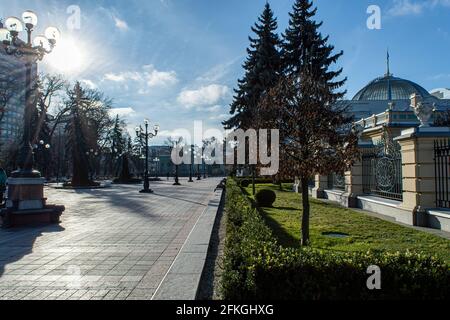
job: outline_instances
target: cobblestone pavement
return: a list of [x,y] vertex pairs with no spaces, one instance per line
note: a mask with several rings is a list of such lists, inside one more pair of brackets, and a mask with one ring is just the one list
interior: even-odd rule
[[210,178],[190,184],[185,180],[181,181],[184,186],[176,187],[165,181],[151,184],[156,193],[151,195],[138,193],[140,186],[113,186],[107,189],[87,190],[59,190],[47,188],[45,193],[49,203],[64,204],[66,208],[60,226],[46,226],[31,228],[9,229],[0,229],[0,299],[140,299],[150,300],[208,202],[219,179]]

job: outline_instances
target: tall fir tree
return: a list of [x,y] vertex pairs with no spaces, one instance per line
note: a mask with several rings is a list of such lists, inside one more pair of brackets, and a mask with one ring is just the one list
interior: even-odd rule
[[342,69],[335,69],[334,65],[342,55],[342,51],[334,55],[334,47],[328,43],[329,37],[323,37],[319,30],[322,24],[315,21],[316,10],[311,0],[296,0],[290,15],[289,25],[284,35],[284,41],[282,45],[282,59],[284,74],[283,78],[271,91],[264,104],[267,114],[274,121],[273,125],[280,129],[281,145],[280,167],[291,174],[297,176],[301,179],[303,212],[302,219],[302,245],[309,245],[309,223],[310,209],[308,191],[309,179],[316,174],[328,174],[332,172],[342,172],[357,158],[357,136],[352,127],[353,118],[348,115],[346,106],[337,102],[346,92],[338,90],[345,84],[346,78],[340,79]]
[[244,77],[238,80],[238,84],[231,107],[230,114],[233,115],[229,120],[222,122],[226,129],[238,128],[246,130],[254,127],[254,120],[257,114],[258,105],[263,94],[276,84],[279,79],[281,68],[281,62],[279,49],[280,43],[280,39],[276,32],[278,26],[277,21],[271,8],[268,2],[266,4],[264,10],[257,23],[250,29],[256,34],[255,38],[249,37],[250,45],[247,51],[248,57],[243,66],[245,73]]
[[86,94],[78,81],[72,90],[68,91],[69,122],[66,128],[68,140],[67,145],[72,156],[72,179],[71,184],[73,187],[93,185],[89,178],[89,163],[87,154],[88,150],[86,139],[86,128],[87,122],[84,116],[84,110],[89,102],[86,97]]

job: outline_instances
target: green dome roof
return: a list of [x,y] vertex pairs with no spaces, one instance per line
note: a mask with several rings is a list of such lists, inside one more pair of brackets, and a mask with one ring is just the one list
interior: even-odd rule
[[415,93],[424,98],[431,96],[423,87],[411,81],[395,77],[391,75],[386,75],[386,76],[375,79],[357,93],[353,99],[355,101],[371,101],[394,100],[409,100],[411,95]]

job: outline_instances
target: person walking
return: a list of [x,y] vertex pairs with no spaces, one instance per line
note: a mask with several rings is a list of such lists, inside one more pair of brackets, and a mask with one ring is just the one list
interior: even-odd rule
[[4,194],[6,190],[6,186],[7,176],[6,171],[2,168],[0,168],[0,208],[3,204]]

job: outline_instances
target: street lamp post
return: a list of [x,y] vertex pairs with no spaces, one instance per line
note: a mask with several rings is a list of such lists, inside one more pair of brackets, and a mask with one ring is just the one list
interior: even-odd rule
[[[42,60],[44,56],[52,51],[61,34],[57,28],[51,27],[46,29],[44,35],[39,35],[32,39],[32,33],[38,22],[37,15],[31,11],[25,11],[22,15],[22,21],[15,17],[8,17],[4,24],[0,22],[0,44],[1,52],[23,62],[25,69],[25,102],[23,120],[24,125],[20,151],[18,158],[18,169],[13,172],[9,181],[8,197],[6,208],[1,210],[4,226],[13,226],[39,222],[40,223],[59,223],[61,214],[65,210],[64,206],[47,205],[44,196],[44,185],[45,179],[41,178],[41,173],[33,168],[33,150],[32,143],[36,132],[32,132],[33,128],[33,116],[36,106],[37,86],[33,78],[37,73],[37,62]],[[26,42],[20,39],[19,35],[25,29],[27,36]]]
[[[33,11],[25,11],[22,16],[23,23],[17,17],[11,17],[7,18],[4,25],[0,26],[0,41],[2,44],[5,52],[9,55],[14,56],[24,61],[25,67],[25,99],[24,122],[23,134],[18,162],[19,168],[17,171],[13,172],[12,177],[17,178],[40,178],[40,172],[33,170],[33,152],[31,144],[33,133],[31,132],[33,111],[36,107],[35,95],[36,87],[32,80],[33,65],[42,60],[44,56],[52,51],[60,37],[59,29],[52,27],[47,28],[45,32],[45,36],[39,35],[32,40],[32,33],[38,21],[37,16]],[[19,39],[19,33],[23,31],[23,24],[25,24],[25,30],[27,33],[27,41],[25,42]]]
[[202,155],[202,159],[203,173],[203,178],[206,179],[206,159],[207,159],[205,155]]
[[155,169],[155,179],[158,179],[159,175],[158,174],[159,170],[159,166],[160,160],[157,156],[155,159],[154,157]]
[[149,125],[149,120],[145,119],[147,120],[144,121],[145,129],[144,131],[140,125],[140,127],[136,127],[136,134],[139,139],[140,139],[142,145],[142,143],[144,143],[145,149],[145,160],[146,158],[144,177],[144,183],[143,190],[140,191],[140,193],[153,193],[153,190],[150,189],[149,176],[149,139],[156,137],[158,133],[159,129],[159,125],[155,125],[154,127],[154,131],[149,133],[148,129]]
[[[175,186],[179,186],[181,185],[179,181],[179,168],[178,164],[175,164],[175,181],[173,185]],[[179,151],[179,145],[181,145],[181,143],[178,139],[178,141],[174,141],[174,146],[173,146],[178,153]]]
[[97,158],[99,154],[99,152],[94,150],[95,149],[90,149],[90,150],[86,152],[86,154],[88,158],[89,167],[90,175],[90,180],[92,181],[94,178],[94,176],[97,176],[96,163]]
[[193,179],[193,166],[192,161],[193,149],[191,148],[189,148],[188,151],[185,152],[185,155],[188,155],[188,153],[190,157],[189,170],[189,178],[188,182],[194,182]]
[[[42,140],[40,140],[39,143],[34,144],[33,147],[33,153],[34,157],[33,160],[34,162],[38,162],[36,158],[38,152],[39,153],[41,151],[44,153],[50,150],[51,146],[50,144],[46,143]],[[47,173],[47,162],[45,158],[45,154],[43,154],[44,162],[43,166],[41,167],[42,173],[43,173],[45,177]]]

